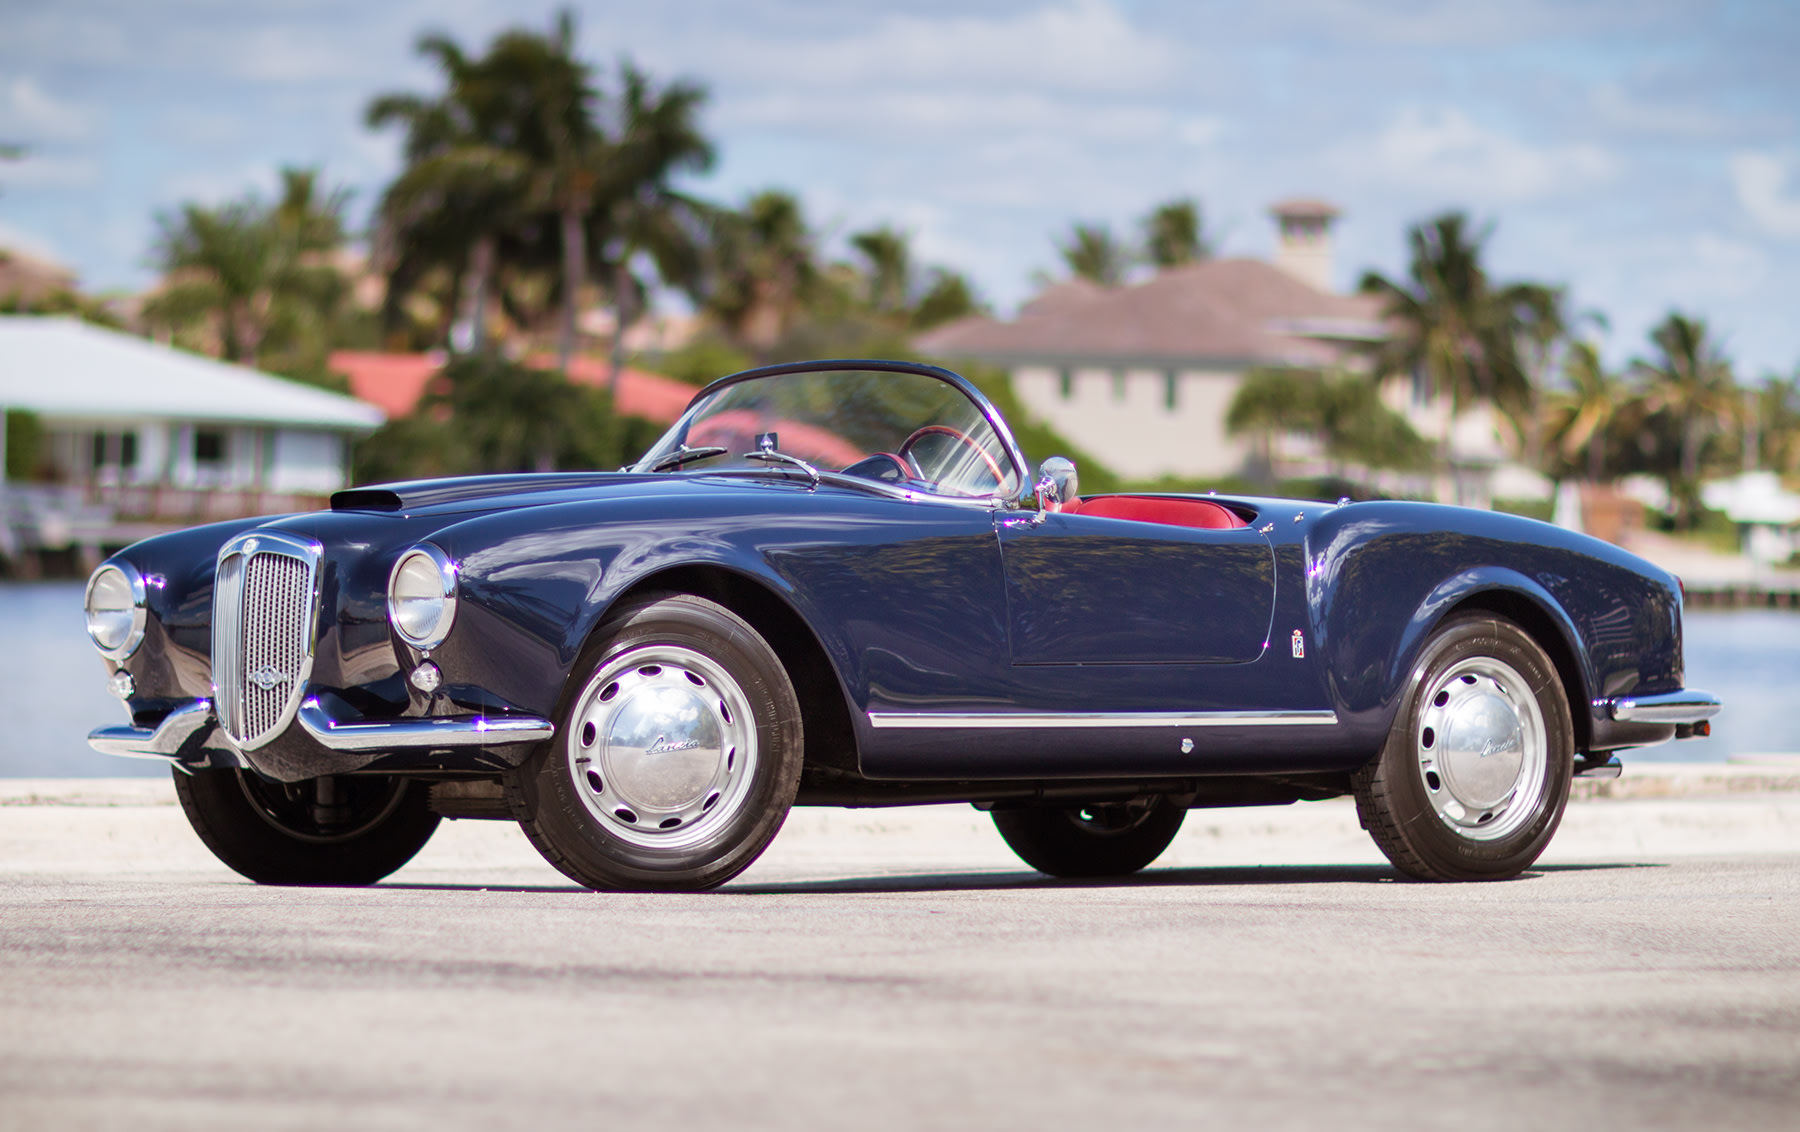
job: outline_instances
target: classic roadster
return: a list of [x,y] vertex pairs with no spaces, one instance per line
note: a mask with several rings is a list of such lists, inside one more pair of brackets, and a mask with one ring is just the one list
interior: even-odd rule
[[764,851],[793,805],[880,806],[964,801],[990,811],[1001,836],[1030,866],[1057,876],[1118,876],[1145,867],[1171,842],[1189,808],[1279,804],[1353,794],[1362,823],[1401,873],[1437,881],[1512,877],[1535,861],[1557,828],[1574,776],[1618,774],[1617,750],[1706,731],[1719,701],[1683,686],[1680,588],[1674,578],[1612,545],[1520,517],[1410,502],[1321,503],[1231,495],[1080,495],[1074,466],[1052,458],[1033,479],[1005,422],[972,384],[945,369],[901,362],[833,361],[766,367],[713,382],[640,462],[617,473],[486,476],[340,490],[327,511],[210,525],[141,541],[102,564],[86,587],[87,628],[132,719],[89,735],[98,751],[167,760],[194,831],[225,864],[258,883],[371,884],[410,860],[444,817],[515,819],[549,862],[580,883],[602,889],[707,889],[737,875]]

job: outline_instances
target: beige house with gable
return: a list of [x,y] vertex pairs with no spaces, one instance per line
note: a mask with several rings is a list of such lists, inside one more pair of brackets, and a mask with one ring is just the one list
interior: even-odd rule
[[[1280,232],[1274,261],[1249,258],[1213,259],[1162,271],[1141,282],[1107,289],[1080,279],[1056,283],[1023,306],[1013,320],[970,317],[926,334],[917,343],[922,352],[948,360],[971,359],[1007,368],[1023,407],[1114,470],[1130,479],[1226,477],[1251,471],[1252,442],[1226,433],[1225,415],[1247,372],[1259,366],[1325,367],[1356,362],[1356,349],[1385,335],[1378,300],[1332,292],[1332,227],[1339,210],[1319,200],[1291,200],[1271,208]],[[1453,457],[1461,466],[1452,491],[1460,501],[1486,505],[1492,472],[1505,461],[1498,433],[1487,414],[1464,414],[1451,427]],[[1443,407],[1403,378],[1383,388],[1384,399],[1428,438],[1441,435]]]

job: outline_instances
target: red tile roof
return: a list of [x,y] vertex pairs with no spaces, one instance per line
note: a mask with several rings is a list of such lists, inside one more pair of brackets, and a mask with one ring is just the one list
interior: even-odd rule
[[1221,258],[1166,270],[1136,285],[1104,288],[1079,280],[1055,284],[1022,307],[1014,321],[980,317],[961,320],[923,335],[916,343],[922,351],[944,358],[968,357],[1004,364],[1330,364],[1343,352],[1342,342],[1380,336],[1380,304],[1371,297],[1330,294],[1263,260]]
[[[348,377],[353,395],[379,407],[393,419],[411,414],[431,377],[441,369],[445,360],[442,354],[389,353],[365,351],[335,351],[328,357],[329,368]],[[621,373],[614,407],[621,413],[667,424],[678,418],[697,391],[693,386],[627,366]],[[578,358],[570,362],[570,380],[599,388],[607,385],[608,365],[592,359]],[[533,357],[530,364],[548,366],[548,359]]]

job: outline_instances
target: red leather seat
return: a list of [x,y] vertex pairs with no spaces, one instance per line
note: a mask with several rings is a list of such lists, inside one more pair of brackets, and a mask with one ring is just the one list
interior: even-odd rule
[[1236,513],[1219,504],[1207,501],[1158,497],[1115,495],[1072,501],[1061,508],[1064,513],[1204,529],[1225,529],[1240,528],[1248,525]]

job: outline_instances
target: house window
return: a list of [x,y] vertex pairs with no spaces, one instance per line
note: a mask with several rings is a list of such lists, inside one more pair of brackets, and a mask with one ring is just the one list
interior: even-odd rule
[[218,465],[223,463],[225,458],[225,434],[220,430],[203,430],[194,432],[194,457],[197,464],[206,465]]
[[1071,399],[1073,394],[1073,372],[1069,369],[1065,368],[1059,371],[1059,392],[1062,399],[1067,400]]
[[98,431],[91,435],[91,465],[95,470],[106,467],[127,468],[135,466],[137,459],[137,435],[135,431],[112,432]]
[[1179,375],[1174,371],[1168,371],[1164,376],[1164,403],[1167,410],[1172,412],[1176,410],[1178,405]]
[[1111,376],[1113,398],[1117,401],[1123,401],[1126,397],[1126,374],[1122,371],[1114,371]]

